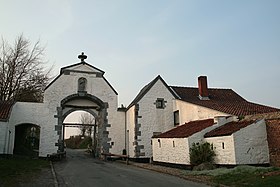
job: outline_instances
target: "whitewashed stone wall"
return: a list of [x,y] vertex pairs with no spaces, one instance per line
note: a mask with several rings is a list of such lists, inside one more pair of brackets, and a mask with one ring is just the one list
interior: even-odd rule
[[[153,138],[153,160],[159,162],[163,162],[176,164],[180,164],[189,165],[190,163],[189,150],[193,143],[202,142],[204,139],[204,134],[210,131],[219,126],[218,124],[212,126],[202,130],[202,131],[198,132],[187,138]],[[158,141],[162,142],[161,143],[161,148],[159,145],[160,143]]]
[[57,151],[57,147],[55,147],[55,142],[57,142],[58,137],[55,131],[54,130],[54,126],[56,122],[55,118],[50,117],[48,109],[47,109],[43,103],[33,103],[21,102],[17,102],[13,107],[12,113],[11,114],[9,123],[9,127],[12,133],[11,132],[10,147],[10,154],[12,154],[14,148],[15,132],[15,127],[18,125],[25,124],[27,123],[36,125],[40,127],[40,137],[39,156],[45,157],[48,155],[46,154],[54,153]]
[[215,162],[218,164],[228,164],[232,165],[249,164],[262,164],[269,163],[269,154],[265,122],[263,120],[256,123],[257,124],[252,124],[244,128],[243,128],[229,136],[211,137],[205,138],[205,141],[212,143],[215,149],[216,155]]
[[[125,127],[124,120],[124,113],[117,112],[118,104],[117,96],[116,94],[103,77],[99,77],[91,72],[95,72],[100,75],[102,72],[99,71],[86,65],[80,65],[78,66],[71,67],[67,69],[82,71],[87,71],[91,73],[70,72],[70,75],[66,75],[62,74],[45,90],[43,103],[29,103],[17,102],[14,106],[10,118],[9,125],[9,129],[11,132],[9,153],[12,154],[14,146],[14,142],[15,126],[26,123],[34,124],[40,126],[40,139],[39,156],[45,157],[49,154],[56,153],[58,148],[55,145],[59,137],[54,126],[58,124],[58,119],[54,117],[57,113],[57,107],[60,107],[61,100],[73,94],[76,94],[78,90],[78,79],[82,77],[87,78],[87,84],[86,89],[87,93],[97,97],[104,102],[108,104],[109,108],[107,109],[108,117],[108,123],[112,126],[108,128],[109,132],[109,137],[114,144],[112,147],[112,152],[121,153],[124,148],[125,141],[124,140]],[[78,105],[94,105],[94,103],[90,103],[86,104],[84,100],[71,101],[71,104]],[[0,134],[5,136],[2,131],[5,125],[0,124]],[[2,141],[0,138],[0,145]],[[2,146],[1,147],[1,151],[3,151]]]
[[178,100],[176,99],[174,102],[174,111],[179,110],[179,119],[180,125],[191,121],[206,119],[213,118],[217,116],[229,116],[229,114],[228,114],[214,110],[204,107],[192,104],[184,101]]
[[264,120],[261,120],[254,124],[248,126],[233,134],[234,140],[236,160],[236,164],[262,164],[269,163],[269,151],[268,146],[266,129],[266,125]]
[[[139,115],[143,117],[138,119],[138,121],[141,125],[140,130],[142,135],[138,138],[142,139],[139,143],[140,145],[144,145],[144,149],[140,151],[145,153],[145,156],[141,156],[147,158],[152,157],[152,145],[151,139],[152,141],[153,132],[164,132],[174,127],[173,108],[173,101],[174,97],[165,86],[161,80],[159,79],[153,86],[145,95],[139,102]],[[164,98],[165,104],[165,109],[160,109],[156,108],[155,101],[156,103],[157,98]]]
[[188,138],[164,138],[156,139],[158,138],[153,138],[152,142],[153,152],[153,161],[162,162],[172,163],[177,164],[185,164],[189,162],[189,147]]
[[8,154],[8,147],[7,149],[8,143],[8,127],[7,122],[4,122],[0,121],[0,154]]
[[[45,103],[49,103],[49,107],[53,114],[56,114],[56,107],[60,107],[60,101],[70,95],[77,93],[78,87],[78,79],[82,77],[87,78],[87,85],[86,89],[87,93],[93,95],[97,97],[104,102],[107,102],[109,107],[107,110],[108,116],[108,124],[111,124],[111,127],[108,128],[109,132],[109,138],[111,138],[111,142],[114,142],[114,145],[112,145],[112,151],[117,153],[121,153],[124,148],[124,125],[123,116],[117,112],[117,107],[118,109],[117,102],[117,96],[110,86],[108,84],[102,77],[98,77],[94,74],[80,73],[74,72],[70,72],[70,75],[61,75],[45,92]],[[87,69],[88,68],[83,66],[78,68],[84,71],[89,69],[92,70],[91,68]],[[93,68],[93,72],[95,71]],[[70,85],[66,86],[63,85]],[[74,69],[77,70],[77,68]]]
[[234,140],[232,134],[231,136],[213,137],[205,138],[205,141],[210,142],[208,143],[213,144],[213,147],[216,154],[215,159],[215,163],[218,164],[222,164],[235,165],[236,163],[235,154]]
[[134,133],[135,123],[135,117],[134,113],[135,109],[135,106],[133,106],[126,111],[126,121],[127,125],[126,136],[126,147],[127,153],[128,153],[130,157],[135,157],[134,148],[135,148],[133,144],[134,140],[135,132]]
[[118,112],[117,111],[116,116],[114,123],[110,128],[109,136],[111,139],[111,144],[112,148],[110,149],[110,153],[117,154],[122,154],[122,150],[125,149],[125,124],[124,126],[125,118],[125,112]]

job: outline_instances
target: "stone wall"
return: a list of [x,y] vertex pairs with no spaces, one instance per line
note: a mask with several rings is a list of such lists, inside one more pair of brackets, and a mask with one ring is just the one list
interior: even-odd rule
[[270,165],[280,167],[280,118],[276,119],[270,119],[266,120],[267,138],[269,147],[270,161]]
[[[149,158],[152,157],[152,139],[153,133],[164,132],[171,129],[174,125],[173,110],[173,101],[174,97],[169,91],[161,80],[159,79],[153,86],[144,96],[139,102],[138,122],[141,126],[140,127],[140,131],[141,135],[137,137],[142,141],[138,141],[141,151],[140,149],[141,157]],[[156,108],[156,100],[159,98],[163,99],[164,108]]]
[[208,143],[213,144],[213,147],[216,154],[215,159],[215,163],[218,164],[225,165],[223,164],[234,165],[236,164],[235,156],[235,152],[234,145],[233,137],[231,134],[231,136],[213,137],[205,138],[205,141],[210,142]]
[[264,120],[261,120],[246,127],[241,129],[233,134],[235,147],[236,164],[265,164],[269,163],[269,153],[268,146],[266,129],[266,125]]
[[126,110],[126,121],[127,125],[126,134],[126,149],[129,156],[133,158],[135,157],[134,148],[135,146],[133,145],[135,134],[134,127],[135,129],[135,115],[134,117],[135,106],[131,106],[127,112]]
[[[85,91],[89,94],[101,100],[106,106],[106,108],[102,115],[105,116],[105,123],[107,127],[104,131],[108,137],[106,146],[113,149],[111,150],[116,153],[121,153],[124,148],[125,143],[124,138],[125,128],[124,117],[124,113],[117,112],[118,105],[117,94],[113,88],[109,85],[107,81],[103,76],[103,72],[84,64],[63,69],[64,73],[60,74],[46,89],[44,95],[44,103],[31,103],[17,102],[14,106],[10,118],[9,125],[9,129],[11,132],[9,152],[12,154],[14,145],[14,139],[15,127],[21,124],[28,123],[38,125],[40,128],[40,139],[39,156],[45,157],[49,154],[56,153],[58,148],[55,144],[57,143],[59,138],[58,133],[55,129],[55,126],[58,125],[58,107],[61,107],[61,101],[71,95],[78,93],[78,80],[81,78],[86,78],[86,82]],[[91,106],[95,103],[85,103],[85,100],[81,99],[77,99],[76,101],[72,101],[66,104],[78,106]],[[3,125],[1,125],[0,134],[2,138],[2,132],[7,132],[7,130],[2,130]],[[3,142],[0,138],[0,144]],[[3,150],[1,145],[1,151]]]
[[153,161],[177,164],[189,164],[189,147],[188,138],[153,138],[152,142],[153,152]]
[[4,122],[0,121],[0,154],[8,154],[8,150],[9,151],[7,147],[8,145],[7,146],[8,142],[8,133],[7,124],[8,126],[7,122]]

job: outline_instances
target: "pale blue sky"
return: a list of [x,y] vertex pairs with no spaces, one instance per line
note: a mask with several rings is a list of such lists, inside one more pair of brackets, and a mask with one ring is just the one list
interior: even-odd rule
[[250,101],[280,108],[280,0],[237,0],[233,1],[219,0],[171,0],[110,0],[95,1],[69,0],[0,0],[0,35],[9,41],[13,41],[18,35],[22,33],[34,42],[40,38],[42,44],[46,44],[46,56],[50,64],[55,64],[54,75],[58,74],[61,67],[79,62],[77,55],[84,51],[88,56],[87,62],[100,69],[104,70],[106,78],[119,94],[119,104],[129,104],[143,86],[160,74],[169,85],[197,86],[197,76],[207,74],[209,87],[226,88],[231,88],[246,99]]

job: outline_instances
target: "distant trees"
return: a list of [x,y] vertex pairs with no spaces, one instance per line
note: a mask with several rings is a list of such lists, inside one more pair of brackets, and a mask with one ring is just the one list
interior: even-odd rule
[[38,41],[33,45],[30,44],[32,43],[21,34],[15,41],[13,45],[11,45],[2,38],[0,42],[0,100],[5,101],[9,100],[22,101],[35,102],[39,102],[43,100],[43,91],[45,87],[48,83],[51,78],[50,76],[51,68],[48,69],[44,66],[46,62],[43,60],[44,54],[44,48],[40,46],[40,41]]
[[95,119],[91,114],[87,113],[82,113],[80,117],[80,122],[85,125],[82,125],[79,127],[81,132],[81,135],[84,136],[85,136],[86,133],[89,136],[91,136],[93,128],[92,127],[94,126],[88,126],[90,125],[94,125],[95,123]]

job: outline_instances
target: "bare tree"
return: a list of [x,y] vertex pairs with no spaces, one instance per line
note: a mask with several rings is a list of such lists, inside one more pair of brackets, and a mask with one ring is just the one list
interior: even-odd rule
[[82,113],[80,117],[80,122],[85,125],[80,126],[81,134],[83,136],[84,136],[86,132],[88,135],[89,136],[91,136],[92,132],[92,126],[89,125],[94,125],[95,123],[95,119],[91,114],[87,113]]
[[43,92],[45,87],[48,83],[51,78],[50,76],[51,68],[47,69],[44,65],[47,63],[43,60],[45,47],[41,47],[39,40],[32,46],[30,41],[21,35],[15,40],[14,45],[11,45],[2,38],[0,45],[0,100],[4,101],[7,100],[23,101],[38,102],[42,101],[43,97]]

